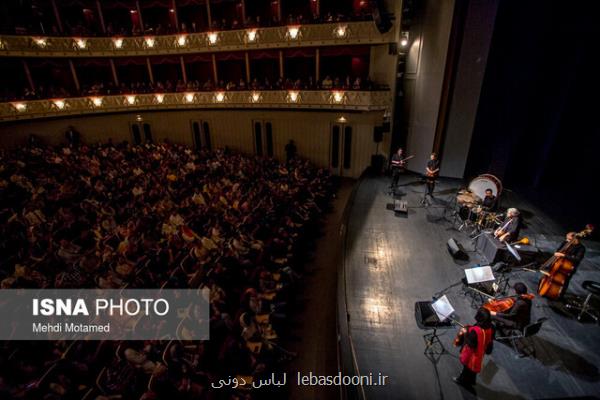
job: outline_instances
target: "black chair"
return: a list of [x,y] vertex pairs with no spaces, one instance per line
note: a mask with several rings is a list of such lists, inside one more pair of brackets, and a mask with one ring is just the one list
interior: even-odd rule
[[[531,353],[529,355],[535,356],[535,348],[529,338],[533,337],[539,332],[547,318],[543,317],[538,319],[537,321],[526,326],[522,330],[516,329],[511,330],[510,333],[504,336],[497,336],[495,339],[499,341],[504,340],[510,341],[512,347],[517,353],[517,357],[524,357],[528,355],[526,351]],[[519,350],[517,340],[525,344],[522,350]]]
[[598,314],[596,314],[598,310],[594,309],[590,304],[592,297],[595,295],[600,297],[600,283],[593,281],[587,280],[582,283],[582,287],[588,291],[588,293],[583,303],[578,302],[573,304],[566,304],[566,308],[574,309],[579,311],[577,318],[580,322],[584,314],[594,319],[598,324],[599,320]]

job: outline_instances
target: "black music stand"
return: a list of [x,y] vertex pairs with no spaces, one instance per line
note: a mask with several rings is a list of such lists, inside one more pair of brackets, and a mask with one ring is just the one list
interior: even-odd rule
[[415,303],[415,319],[418,327],[423,330],[430,330],[433,332],[426,333],[423,337],[425,344],[424,354],[428,356],[444,354],[446,351],[437,333],[437,329],[448,329],[452,327],[452,322],[448,319],[440,320],[432,305],[433,301],[421,301]]

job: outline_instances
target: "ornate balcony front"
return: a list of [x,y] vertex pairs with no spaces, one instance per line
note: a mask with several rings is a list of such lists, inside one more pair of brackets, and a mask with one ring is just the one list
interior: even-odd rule
[[389,109],[392,101],[389,90],[375,91],[335,91],[284,90],[280,91],[227,91],[205,92],[189,92],[95,96],[60,99],[37,100],[0,103],[0,122],[104,113],[156,110],[201,109],[311,109],[368,111]]
[[372,21],[352,22],[274,27],[186,34],[125,37],[91,37],[87,38],[63,37],[0,36],[0,55],[16,57],[105,57],[200,53],[228,51],[244,51],[258,49],[323,46],[358,44],[379,44],[393,41],[393,30],[384,34],[380,33]]

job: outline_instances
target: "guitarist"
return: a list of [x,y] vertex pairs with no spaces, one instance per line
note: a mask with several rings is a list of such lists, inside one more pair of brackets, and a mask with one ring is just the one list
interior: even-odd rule
[[433,198],[433,191],[434,193],[436,179],[439,174],[440,168],[440,163],[436,153],[431,153],[430,159],[427,163],[425,174],[427,189],[427,194]]
[[392,186],[394,189],[397,185],[401,174],[405,173],[406,164],[407,160],[405,158],[404,153],[402,148],[399,148],[396,153],[392,157],[391,161],[392,175]]

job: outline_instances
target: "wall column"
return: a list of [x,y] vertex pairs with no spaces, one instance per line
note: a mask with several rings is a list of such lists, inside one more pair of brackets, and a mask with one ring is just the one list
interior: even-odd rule
[[284,77],[284,66],[283,51],[281,50],[279,50],[279,71],[280,77]]
[[141,9],[140,5],[139,0],[136,0],[136,8],[138,13],[140,26],[141,26],[141,32],[144,33],[145,31],[145,27],[142,16]]
[[149,57],[146,57],[146,61],[149,77],[152,84],[154,84],[155,83],[154,78],[151,62]]
[[183,56],[180,56],[180,66],[181,64],[182,75],[184,83],[187,83],[187,76],[185,64]]
[[208,20],[209,30],[212,29],[212,22],[211,13],[210,0],[206,0],[206,6],[207,16]]
[[215,88],[218,84],[218,75],[216,57],[214,53],[212,54],[211,55],[213,71],[213,76],[215,84]]
[[96,2],[97,10],[101,27],[103,33],[106,33],[106,28],[102,10],[100,0],[96,0]]
[[245,62],[246,76],[247,86],[249,86],[250,85],[251,75],[250,65],[249,54],[248,52],[245,52]]
[[52,0],[51,2],[54,14],[59,32],[61,33],[65,33],[63,31],[63,27],[60,16],[58,8],[55,2],[55,0]]
[[26,60],[22,60],[22,62],[23,66],[30,90],[35,91],[35,87],[30,70],[28,64]]
[[318,48],[316,49],[315,58],[315,83],[318,83],[320,80],[320,49]]
[[174,27],[176,32],[179,32],[179,28],[178,12],[176,2],[176,0],[172,0],[172,6],[174,17],[175,27]]
[[118,76],[115,64],[113,59],[109,59],[113,80],[115,85],[118,87],[120,83],[119,82]]
[[69,66],[72,76],[73,81],[76,89],[79,94],[81,90],[81,89],[80,85],[76,71],[74,64],[72,60],[69,60]]

